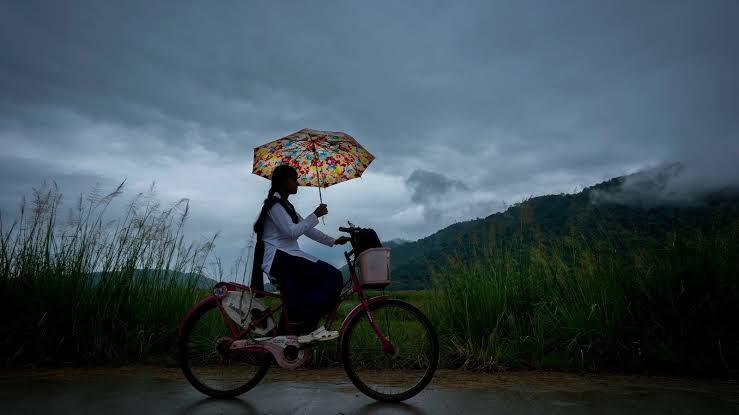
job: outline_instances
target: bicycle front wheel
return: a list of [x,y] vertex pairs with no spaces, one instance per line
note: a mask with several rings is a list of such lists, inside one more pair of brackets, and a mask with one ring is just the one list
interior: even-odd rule
[[352,382],[361,392],[374,399],[385,402],[399,402],[414,396],[426,387],[431,380],[438,365],[439,357],[439,345],[438,338],[428,318],[417,308],[403,301],[392,299],[387,299],[371,304],[370,309],[371,316],[382,332],[389,340],[393,347],[392,353],[383,352],[381,341],[372,328],[366,312],[362,311],[351,319],[341,339],[341,356],[346,373]]

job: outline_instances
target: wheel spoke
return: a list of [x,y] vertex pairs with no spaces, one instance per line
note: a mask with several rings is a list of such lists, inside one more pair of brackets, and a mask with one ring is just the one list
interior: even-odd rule
[[406,303],[396,300],[386,300],[372,305],[371,312],[377,325],[394,347],[394,352],[389,354],[382,351],[382,343],[373,330],[365,313],[359,315],[349,325],[342,344],[342,351],[345,367],[353,383],[363,392],[376,399],[391,401],[403,400],[418,393],[431,379],[438,363],[438,341],[429,321],[420,311]]
[[186,325],[181,342],[180,350],[182,358],[182,369],[188,379],[198,390],[209,395],[218,397],[235,396],[253,387],[263,376],[269,366],[269,357],[261,353],[250,353],[242,351],[232,351],[228,349],[228,343],[232,341],[230,332],[223,316],[214,305],[197,316]]

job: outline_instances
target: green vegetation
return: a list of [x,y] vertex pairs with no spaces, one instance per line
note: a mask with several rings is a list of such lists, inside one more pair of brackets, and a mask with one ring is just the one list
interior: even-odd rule
[[[394,271],[403,278],[394,288],[432,286],[425,291],[390,291],[391,295],[416,305],[430,317],[441,337],[442,366],[492,370],[519,368],[612,370],[731,374],[739,368],[739,241],[739,203],[732,195],[717,195],[698,205],[680,207],[593,205],[590,191],[613,185],[613,181],[574,194],[534,198],[488,218],[457,224],[423,240],[393,248]],[[178,324],[187,311],[206,294],[212,280],[205,278],[205,265],[216,238],[197,244],[184,244],[183,228],[188,214],[186,200],[164,210],[148,194],[135,197],[119,221],[105,221],[107,208],[121,193],[121,186],[111,194],[80,199],[66,221],[60,221],[60,196],[56,188],[37,192],[31,204],[12,224],[0,217],[0,365],[128,363],[172,358]],[[335,342],[315,348],[311,365],[336,365]],[[400,270],[414,268],[429,275],[412,284]],[[339,308],[340,320],[356,305],[356,300]]]
[[[418,308],[428,316],[433,296],[431,291],[427,290],[425,291],[392,291],[384,293],[394,298],[409,302]],[[317,366],[334,366],[338,365],[337,348],[335,342],[328,342],[320,344],[312,350],[312,355],[308,363]],[[338,330],[344,319],[359,302],[358,296],[354,296],[339,307],[337,314],[337,321],[334,325],[333,329]],[[382,292],[369,290],[366,294],[371,297],[374,296],[383,295]],[[390,327],[394,327],[399,323],[395,321],[400,319],[399,317],[391,319],[392,323]],[[368,330],[367,325],[360,325],[359,332]],[[419,341],[419,339],[414,340]]]
[[457,223],[419,240],[394,247],[392,253],[393,289],[431,289],[433,271],[446,265],[447,259],[451,254],[463,262],[475,261],[483,248],[511,242],[518,238],[518,243],[533,246],[538,243],[549,244],[575,234],[583,243],[592,244],[596,241],[610,241],[621,252],[625,253],[654,248],[654,241],[667,241],[674,233],[689,235],[696,231],[703,232],[708,236],[712,232],[728,225],[739,216],[739,191],[717,192],[691,204],[629,204],[595,203],[603,193],[617,190],[626,178],[616,178],[588,188],[576,194],[547,195],[533,198],[485,218]]
[[123,219],[110,223],[105,221],[105,211],[122,190],[122,184],[113,192],[104,196],[95,193],[86,199],[81,197],[65,222],[59,221],[61,196],[58,189],[36,190],[30,209],[23,207],[17,220],[9,224],[0,217],[0,355],[3,366],[46,363],[80,363],[131,362],[170,352],[173,348],[178,323],[187,310],[203,295],[201,274],[204,262],[212,248],[212,242],[186,245],[183,239],[183,226],[188,213],[187,202],[183,201],[164,211],[150,194],[141,194],[130,203]]
[[[647,238],[642,235],[616,234],[595,239],[575,233],[555,239],[538,239],[535,224],[523,224],[522,233],[478,249],[474,260],[462,260],[453,256],[434,273],[436,307],[430,308],[432,319],[439,327],[449,351],[447,365],[487,369],[528,368],[648,371],[712,374],[729,374],[739,368],[739,262],[739,219],[720,226],[669,231],[661,238]],[[635,237],[641,243],[636,248]]]

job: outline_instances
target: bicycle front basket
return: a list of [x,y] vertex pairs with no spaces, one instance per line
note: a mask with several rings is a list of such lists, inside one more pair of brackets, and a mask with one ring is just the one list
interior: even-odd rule
[[385,247],[367,249],[360,253],[357,259],[358,265],[358,275],[360,283],[364,288],[379,289],[383,288],[390,283],[390,251],[392,249]]

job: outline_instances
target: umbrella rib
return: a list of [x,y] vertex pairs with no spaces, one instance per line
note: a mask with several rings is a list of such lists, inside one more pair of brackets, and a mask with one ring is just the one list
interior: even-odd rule
[[357,143],[347,140],[335,139],[337,140],[331,139],[324,139],[323,141],[329,144],[340,144],[342,143],[351,145],[356,147],[358,146]]
[[294,160],[298,160],[301,157],[308,151],[310,150],[306,148],[304,148],[302,152],[299,154],[298,155],[298,156],[293,158]]
[[[315,148],[310,149],[308,148],[304,148],[302,152],[297,156],[292,159],[297,160],[305,154],[306,152],[311,151],[313,152],[316,160],[320,160],[316,151]],[[319,188],[322,187],[322,182],[318,168],[317,161],[314,166],[316,170]]]
[[301,142],[310,141],[314,143],[317,141],[323,141],[329,143],[344,143],[356,146],[359,144],[350,140],[342,139],[338,139],[328,138],[328,134],[323,135],[325,138],[314,141],[308,133],[306,138],[293,138],[289,139],[297,142]]
[[[321,175],[318,168],[318,164],[316,161],[315,167],[317,175],[319,191],[319,196],[321,187],[323,187],[322,184]],[[316,160],[320,160],[316,149],[314,144],[312,149]]]
[[[316,160],[320,160],[320,156],[319,158],[314,142],[314,145],[310,147],[303,147],[302,151],[296,156],[292,158],[294,159],[292,160],[298,160],[309,151],[313,153],[315,157]],[[318,180],[319,182],[319,187],[322,187],[322,182],[318,168],[317,163],[315,166]],[[302,141],[306,141],[304,140],[296,140],[295,141],[299,142]]]

